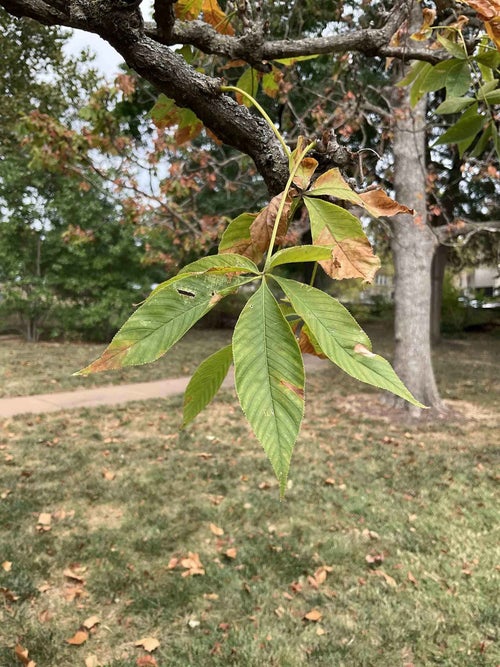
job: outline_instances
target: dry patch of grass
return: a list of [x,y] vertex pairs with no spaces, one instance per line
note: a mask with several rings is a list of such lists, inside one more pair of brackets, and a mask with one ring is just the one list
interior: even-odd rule
[[[286,501],[279,503],[278,486],[264,455],[242,419],[233,394],[227,391],[186,430],[179,433],[181,398],[135,403],[120,407],[9,419],[1,425],[0,540],[0,665],[15,666],[15,643],[27,648],[37,667],[83,667],[91,655],[102,667],[177,666],[190,665],[384,667],[404,664],[489,667],[500,662],[498,646],[498,511],[495,502],[498,465],[498,429],[493,406],[499,395],[485,362],[473,371],[475,383],[492,387],[485,403],[475,401],[475,385],[467,390],[469,347],[448,349],[442,385],[450,393],[464,387],[462,398],[471,413],[457,422],[419,423],[389,422],[374,415],[359,388],[333,369],[315,373],[309,379],[306,419],[295,451]],[[146,663],[147,651],[134,642],[149,636],[161,642]],[[68,643],[82,627],[88,636],[80,645]],[[83,624],[94,615],[100,620],[87,631]],[[492,341],[490,362],[495,362],[497,341]],[[349,406],[356,402],[365,408],[353,414]]]

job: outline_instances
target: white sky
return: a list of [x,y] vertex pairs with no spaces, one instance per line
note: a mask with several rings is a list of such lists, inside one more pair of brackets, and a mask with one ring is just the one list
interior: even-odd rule
[[110,45],[97,35],[91,33],[87,33],[79,30],[75,30],[73,35],[70,39],[65,47],[65,51],[70,54],[75,55],[79,53],[84,49],[88,49],[93,52],[96,56],[94,63],[97,69],[103,73],[109,79],[113,79],[119,70],[119,66],[123,63],[123,59]]

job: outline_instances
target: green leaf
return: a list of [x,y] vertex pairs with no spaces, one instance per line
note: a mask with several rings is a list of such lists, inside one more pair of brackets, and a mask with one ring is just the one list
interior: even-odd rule
[[414,82],[417,77],[424,71],[427,72],[432,67],[430,64],[423,61],[418,61],[413,63],[407,75],[400,81],[395,85],[399,87],[404,87],[409,85]]
[[[253,97],[256,97],[258,86],[258,72],[251,67],[244,71],[238,80],[236,86]],[[248,107],[252,106],[252,102],[247,97],[237,94],[236,96],[239,103]]]
[[363,202],[360,196],[354,192],[342,176],[338,168],[334,168],[319,176],[317,180],[313,184],[312,188],[306,194],[313,196],[319,196],[328,195],[342,200],[346,200],[363,206]]
[[315,288],[289,279],[273,276],[288,297],[296,313],[302,317],[324,354],[349,375],[365,383],[387,390],[419,407],[425,407],[415,399],[396,374],[389,363],[381,357],[372,353],[370,340],[347,310],[335,299]]
[[485,99],[488,103],[489,104],[494,104],[492,105],[500,104],[500,90],[493,90],[485,95]]
[[183,418],[183,427],[191,421],[210,403],[219,390],[224,380],[233,361],[232,354],[232,346],[229,345],[211,355],[200,364],[194,373],[189,382],[184,395]]
[[292,57],[279,59],[272,61],[287,66],[293,66],[296,62],[300,62],[318,58],[320,54],[312,54],[314,55],[309,55]]
[[485,118],[478,113],[478,105],[477,102],[467,110],[458,121],[447,130],[434,144],[435,145],[450,143],[458,143],[470,137],[475,137],[482,128],[484,124]]
[[328,259],[331,257],[331,248],[326,246],[304,245],[282,249],[275,253],[272,257],[269,267],[271,269],[277,266],[297,262],[310,262]]
[[452,97],[447,99],[440,104],[436,110],[436,114],[448,114],[457,113],[463,110],[468,107],[475,102],[475,99],[471,97]]
[[219,255],[210,255],[199,259],[191,263],[180,269],[179,274],[192,273],[206,272],[213,273],[231,273],[235,272],[259,274],[259,270],[255,263],[246,257],[236,254],[227,253]]
[[189,275],[155,292],[135,311],[118,332],[100,358],[76,374],[85,375],[94,372],[116,369],[127,366],[145,364],[156,360],[168,351],[190,328],[225,296],[233,292],[240,286],[254,279],[244,276],[204,274],[200,275]]
[[314,240],[316,240],[327,225],[337,242],[341,241],[347,238],[366,238],[360,220],[355,216],[342,207],[332,204],[321,199],[317,199],[312,197],[304,197],[304,201],[310,217],[311,232]]
[[219,246],[219,253],[235,253],[246,256],[258,262],[261,258],[261,255],[254,246],[251,236],[250,228],[258,214],[245,212],[240,215],[229,223],[222,236]]
[[255,434],[270,460],[280,485],[280,494],[284,494],[293,448],[299,431],[304,409],[304,371],[302,358],[295,336],[264,280],[261,287],[250,299],[244,308],[236,325],[233,337],[233,349],[236,388],[242,408]]
[[[432,65],[429,63],[421,63],[422,67],[419,70],[413,82],[413,85],[411,86],[409,99],[412,107],[416,105],[417,103],[425,93],[425,91],[421,90],[421,86],[427,75],[432,69]],[[401,85],[402,81],[401,83],[397,85]]]
[[467,61],[461,60],[459,61],[452,59],[437,64],[430,70],[420,84],[420,91],[427,93],[446,87],[448,97],[458,97],[468,91],[470,84],[470,70]]
[[477,142],[474,148],[469,155],[472,157],[480,157],[485,150],[490,138],[492,138],[492,122],[490,122],[485,128]]
[[495,79],[496,80],[487,81],[481,85],[479,89],[478,90],[478,96],[481,100],[484,95],[496,90],[498,85],[498,81]]
[[483,65],[493,70],[497,69],[500,65],[500,53],[495,49],[491,49],[493,50],[483,52],[478,54],[474,56],[474,60]]
[[454,57],[463,60],[467,59],[467,54],[463,46],[449,40],[438,34],[436,36],[440,44]]

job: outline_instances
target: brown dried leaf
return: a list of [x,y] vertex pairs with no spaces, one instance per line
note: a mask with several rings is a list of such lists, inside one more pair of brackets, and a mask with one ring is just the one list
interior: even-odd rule
[[436,17],[436,10],[428,8],[424,8],[422,11],[423,17],[423,21],[421,26],[418,31],[411,35],[411,39],[418,41],[423,41],[427,40],[430,36],[430,29],[433,24]]
[[146,656],[142,656],[138,658],[137,657],[136,666],[139,667],[157,667],[158,664],[156,660],[153,656],[148,655]]
[[311,339],[311,335],[307,327],[303,326],[299,335],[298,343],[299,347],[303,354],[310,354],[318,357],[323,359],[327,358],[320,349],[319,346],[315,346]]
[[[280,193],[271,199],[269,203],[257,216],[250,227],[250,234],[254,247],[260,252],[266,252],[269,246],[275,222],[280,204],[284,193]],[[288,217],[289,217],[292,200],[290,192],[285,202],[278,228],[276,239],[276,244],[279,245],[283,243],[288,227]]]
[[81,583],[84,583],[84,578],[77,572],[73,569],[71,568],[67,568],[63,571],[63,575],[68,578]]
[[363,203],[362,204],[367,211],[375,217],[386,216],[392,216],[401,213],[414,215],[414,211],[392,199],[382,190],[372,190],[359,195]]
[[213,534],[217,536],[221,536],[224,535],[224,530],[216,525],[212,523],[210,523],[210,530]]
[[90,630],[96,625],[101,623],[99,616],[95,615],[93,615],[84,620],[83,624],[82,624],[85,629]]
[[397,585],[397,584],[395,580],[389,575],[385,572],[379,569],[376,569],[372,571],[372,575],[373,574],[380,577],[384,579],[388,585],[396,589]]
[[90,654],[85,659],[85,667],[100,667],[100,664],[98,660],[97,656]]
[[51,525],[52,517],[53,516],[49,513],[40,513],[38,519],[37,524],[40,526],[47,527]]
[[322,614],[319,610],[315,609],[312,609],[312,610],[305,614],[303,618],[311,622],[317,622],[321,620],[322,618]]
[[368,240],[364,235],[356,238],[346,238],[340,241],[336,242],[329,229],[325,227],[320,234],[316,242],[317,245],[332,245],[332,256],[330,260],[322,260],[319,263],[327,274],[333,279],[362,278],[364,283],[371,283],[376,273],[380,267],[380,259],[374,253]]
[[408,571],[407,578],[414,586],[418,586],[418,583],[411,571]]
[[4,571],[7,572],[11,571],[12,567],[12,562],[10,561],[4,561],[1,566]]
[[148,652],[152,652],[160,646],[160,642],[156,638],[150,637],[146,637],[136,641],[134,644],[137,647],[141,647]]
[[87,632],[82,630],[80,630],[76,632],[74,636],[67,640],[65,641],[68,643],[72,645],[81,645],[87,641],[89,636]]
[[117,474],[107,469],[105,469],[102,471],[102,475],[104,479],[108,481],[112,481],[115,479],[116,475]]
[[484,21],[489,21],[500,15],[500,0],[463,0],[466,4],[477,12],[480,18]]
[[224,553],[225,556],[230,559],[235,559],[237,555],[237,549],[233,547],[226,550]]
[[15,647],[14,652],[16,657],[22,664],[27,666],[30,662],[29,657],[28,658],[29,653],[28,649],[23,648],[19,643]]

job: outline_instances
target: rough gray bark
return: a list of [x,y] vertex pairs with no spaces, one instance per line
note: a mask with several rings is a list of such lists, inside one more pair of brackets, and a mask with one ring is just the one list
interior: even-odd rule
[[431,265],[437,242],[436,236],[427,224],[425,148],[425,97],[411,110],[407,91],[399,89],[398,106],[395,111],[394,139],[393,143],[396,198],[416,210],[416,216],[402,215],[392,221],[392,246],[395,268],[395,349],[394,366],[396,371],[415,396],[426,405],[439,411],[443,408],[436,385],[432,364],[430,339]]

